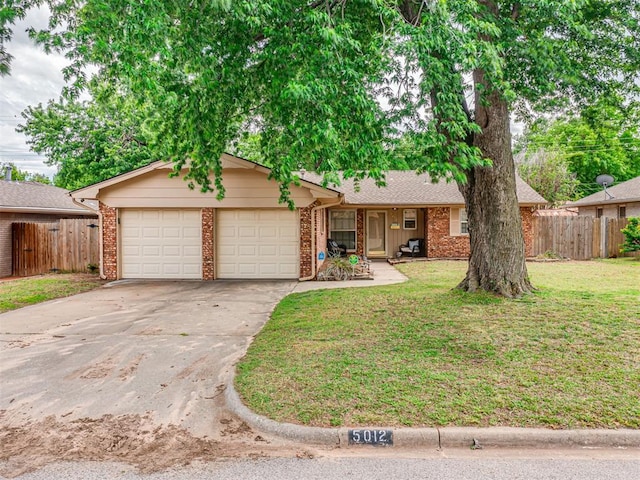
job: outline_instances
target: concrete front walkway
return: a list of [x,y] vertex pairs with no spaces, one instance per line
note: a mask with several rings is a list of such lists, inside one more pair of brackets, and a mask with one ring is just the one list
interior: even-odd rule
[[397,284],[407,281],[407,277],[401,273],[385,260],[373,260],[371,266],[373,273],[373,279],[362,279],[342,281],[315,281],[299,282],[294,288],[292,292],[304,292],[312,290],[327,289],[361,287],[366,287]]

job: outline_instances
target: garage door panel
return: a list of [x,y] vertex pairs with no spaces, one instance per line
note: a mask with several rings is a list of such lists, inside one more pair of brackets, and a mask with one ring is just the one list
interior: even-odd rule
[[178,257],[178,258],[182,256],[182,248],[179,246],[175,246],[169,245],[171,246],[164,246],[162,249],[162,255],[165,257]]
[[237,230],[237,237],[241,240],[248,240],[253,241],[256,237],[257,234],[255,226],[240,226]]
[[165,241],[169,241],[173,239],[177,241],[182,238],[182,229],[178,226],[171,226],[169,227],[163,227],[161,233],[162,237]]
[[276,245],[271,244],[269,245],[262,245],[258,246],[259,250],[259,255],[262,256],[270,256],[274,257],[277,255],[278,251],[278,246]]
[[299,243],[297,221],[297,213],[284,209],[277,210],[218,210],[217,215],[217,274],[218,278],[277,278],[290,279],[298,277],[299,263]]
[[137,209],[124,209],[120,215],[121,226],[122,278],[171,278],[175,279],[190,278],[202,278],[201,220],[199,210]]
[[278,234],[281,239],[293,240],[293,239],[297,240],[298,235],[297,233],[297,229],[292,227],[281,226],[280,225]]
[[201,228],[199,227],[184,227],[183,230],[183,236],[184,238],[197,239],[200,241],[201,237]]
[[140,210],[136,212],[136,217],[138,221],[143,222],[159,222],[161,213],[159,210]]
[[255,245],[238,245],[237,250],[236,248],[237,255],[241,256],[242,257],[253,257],[257,255],[257,246]]
[[278,230],[277,226],[265,226],[259,228],[259,234],[260,238],[264,241],[275,241],[278,237]]
[[160,257],[161,255],[161,246],[157,245],[147,245],[141,247],[141,254],[146,257]]

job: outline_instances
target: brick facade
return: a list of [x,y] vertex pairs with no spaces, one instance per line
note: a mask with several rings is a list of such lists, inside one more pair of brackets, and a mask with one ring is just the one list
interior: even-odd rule
[[[469,256],[470,252],[470,244],[468,235],[460,235],[454,236],[450,235],[450,221],[451,213],[449,207],[439,207],[437,208],[429,208],[427,214],[427,226],[426,230],[427,246],[427,256],[433,258],[465,258]],[[529,207],[520,207],[525,245],[525,256],[532,256],[533,250],[533,213]]]
[[525,256],[529,257],[533,256],[534,232],[534,217],[532,209],[528,207],[521,207],[520,211],[522,219],[524,239],[525,243]]
[[461,258],[468,257],[470,253],[470,246],[469,237],[465,235],[455,236],[450,235],[450,207],[436,207],[434,208],[428,208],[427,217],[427,256],[433,258]]
[[104,279],[113,281],[118,279],[118,212],[116,208],[110,207],[100,202],[99,210],[102,216],[102,243],[101,274]]
[[300,265],[299,277],[302,278],[314,275],[312,263],[312,209],[319,204],[317,201],[308,206],[299,209],[299,221],[300,241],[299,245],[300,249],[300,255],[299,259]]
[[365,253],[365,209],[357,209],[356,218],[356,255],[364,255]]
[[215,209],[211,208],[203,208],[201,212],[202,224],[202,280],[214,280],[216,275],[215,270]]

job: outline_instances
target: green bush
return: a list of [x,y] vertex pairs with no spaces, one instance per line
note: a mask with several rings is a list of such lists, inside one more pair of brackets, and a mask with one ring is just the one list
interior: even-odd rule
[[633,217],[628,219],[628,223],[626,227],[620,231],[625,235],[625,240],[622,246],[621,252],[625,253],[630,252],[640,251],[640,217]]

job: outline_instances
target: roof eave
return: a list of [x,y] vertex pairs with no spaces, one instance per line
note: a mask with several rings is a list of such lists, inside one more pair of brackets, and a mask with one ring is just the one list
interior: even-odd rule
[[616,198],[598,201],[591,201],[584,203],[575,202],[568,205],[570,207],[584,207],[605,205],[620,204],[624,204],[631,203],[640,202],[640,197],[636,197],[634,198]]
[[88,208],[83,210],[79,209],[71,209],[44,207],[22,207],[0,206],[0,212],[5,213],[22,213],[45,214],[79,215],[84,216],[97,216],[97,212],[92,211]]

